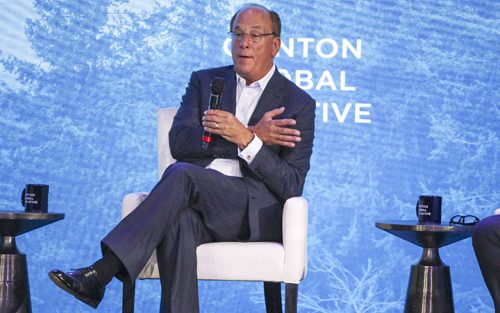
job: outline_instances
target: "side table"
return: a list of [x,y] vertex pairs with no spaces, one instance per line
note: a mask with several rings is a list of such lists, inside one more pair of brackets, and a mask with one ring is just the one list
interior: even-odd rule
[[64,218],[64,214],[58,213],[28,213],[21,211],[8,211],[0,210],[0,312],[5,313],[31,313],[31,305],[26,255],[19,252],[16,245],[15,237],[57,221]]
[[439,248],[467,238],[471,236],[475,226],[469,226],[438,224],[420,224],[416,221],[412,221],[397,220],[395,221],[382,221],[376,222],[376,227],[423,248],[422,255],[418,263],[412,265],[410,275],[407,291],[404,312],[407,313],[454,313],[454,307],[449,266],[443,263],[439,255]]

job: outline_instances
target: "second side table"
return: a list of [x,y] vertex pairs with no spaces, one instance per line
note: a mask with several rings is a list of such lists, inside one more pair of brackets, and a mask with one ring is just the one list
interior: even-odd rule
[[396,221],[382,221],[376,222],[376,227],[423,248],[422,255],[418,263],[412,265],[410,275],[407,291],[404,312],[409,313],[454,313],[454,307],[449,266],[443,263],[439,255],[439,248],[461,240],[470,237],[475,227],[475,226],[448,225],[442,224],[420,224],[416,221],[408,221],[398,220]]

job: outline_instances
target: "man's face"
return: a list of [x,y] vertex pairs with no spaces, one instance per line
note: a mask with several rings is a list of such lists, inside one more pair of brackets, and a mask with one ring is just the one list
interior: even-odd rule
[[[245,79],[248,85],[262,78],[270,70],[273,63],[273,59],[279,50],[280,44],[280,39],[274,36],[262,36],[258,42],[253,41],[247,33],[239,39],[233,37],[232,46],[232,57],[236,72]],[[259,8],[251,7],[239,12],[234,21],[232,32],[258,33],[263,34],[272,33],[272,23],[269,13]]]

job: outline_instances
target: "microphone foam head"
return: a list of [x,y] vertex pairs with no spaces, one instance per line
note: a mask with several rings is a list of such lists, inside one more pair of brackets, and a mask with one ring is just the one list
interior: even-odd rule
[[215,77],[211,84],[211,93],[216,95],[220,95],[222,93],[224,86],[224,79],[219,77]]

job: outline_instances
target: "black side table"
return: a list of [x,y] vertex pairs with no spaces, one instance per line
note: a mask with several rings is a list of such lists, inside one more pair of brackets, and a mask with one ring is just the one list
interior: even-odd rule
[[26,255],[19,252],[16,245],[15,237],[22,234],[49,224],[64,218],[64,214],[58,213],[26,213],[22,211],[4,211],[0,210],[0,312],[5,313],[31,313],[31,305]]
[[416,221],[400,221],[382,221],[376,222],[376,227],[383,230],[423,248],[422,255],[418,263],[412,265],[410,275],[407,291],[404,312],[409,313],[454,313],[454,308],[449,265],[448,267],[440,258],[438,249],[471,236],[475,226],[468,226],[437,224],[420,224]]

